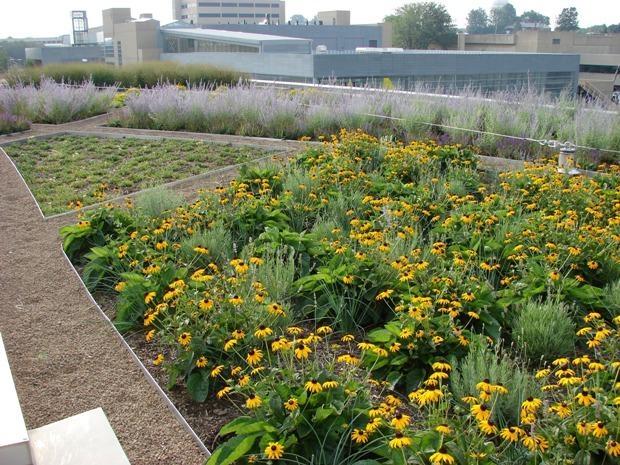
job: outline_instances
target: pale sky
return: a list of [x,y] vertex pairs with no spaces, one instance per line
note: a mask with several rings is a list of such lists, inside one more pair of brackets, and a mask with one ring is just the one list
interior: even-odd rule
[[[114,7],[132,7],[132,16],[136,17],[141,13],[151,13],[163,24],[172,21],[171,0],[0,0],[0,37],[53,36],[71,32],[70,10],[87,10],[90,27],[101,25],[101,9]],[[385,16],[392,13],[399,7],[412,1],[404,0],[286,0],[287,18],[297,13],[312,18],[317,11],[340,9],[352,11],[352,24],[367,24],[380,22]],[[534,9],[550,17],[553,26],[556,17],[564,7],[575,6],[579,11],[580,26],[585,27],[601,23],[611,24],[620,23],[620,0],[512,0],[518,14],[527,10]],[[470,9],[480,7],[488,9],[493,5],[493,0],[437,0],[447,8],[457,26],[462,27],[466,26],[466,16]]]

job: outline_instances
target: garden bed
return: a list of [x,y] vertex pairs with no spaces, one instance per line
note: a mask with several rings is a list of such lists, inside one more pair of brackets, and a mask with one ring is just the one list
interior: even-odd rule
[[476,154],[463,147],[416,142],[406,146],[343,130],[330,144],[314,147],[285,163],[243,168],[234,182],[203,193],[197,201],[173,209],[105,208],[85,214],[76,225],[62,228],[66,253],[82,268],[84,284],[115,302],[113,312],[118,329],[145,338],[139,346],[171,389],[185,388],[198,407],[217,399],[234,407],[240,415],[223,429],[210,463],[259,462],[282,459],[295,463],[337,464],[535,464],[578,460],[584,463],[613,463],[620,456],[618,404],[620,300],[620,183],[616,174],[591,178],[562,176],[553,165],[529,165],[523,170],[491,176],[478,170]]
[[33,139],[5,146],[5,150],[15,163],[38,202],[44,214],[50,215],[104,201],[126,194],[204,173],[214,169],[248,161],[266,156],[269,152],[257,148],[206,143],[201,141],[164,139],[160,140],[148,140],[137,138],[107,138],[61,135],[42,139]]

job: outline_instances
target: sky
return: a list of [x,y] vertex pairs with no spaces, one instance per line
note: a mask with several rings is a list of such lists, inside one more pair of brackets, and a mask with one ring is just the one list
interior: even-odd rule
[[[54,36],[71,32],[70,10],[87,10],[90,27],[101,26],[101,9],[115,7],[131,7],[135,18],[141,13],[151,13],[164,24],[172,20],[172,0],[0,0],[0,37]],[[352,11],[351,18],[353,24],[367,24],[380,22],[385,16],[391,14],[399,7],[412,1],[404,0],[286,0],[287,18],[297,13],[312,18],[317,11],[339,9]],[[532,8],[550,17],[553,24],[562,7],[574,6],[579,10],[580,25],[584,27],[604,23],[611,24],[620,23],[620,0],[515,0],[511,1],[519,14]],[[457,26],[464,28],[468,11],[479,6],[489,10],[493,5],[493,0],[437,0],[447,8]]]

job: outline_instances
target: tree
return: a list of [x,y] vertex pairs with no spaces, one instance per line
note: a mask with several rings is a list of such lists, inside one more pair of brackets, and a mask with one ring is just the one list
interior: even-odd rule
[[570,31],[579,29],[578,18],[578,13],[576,7],[572,7],[568,8],[564,8],[561,12],[556,21],[557,26],[555,30],[562,31]]
[[533,10],[530,10],[523,13],[520,18],[520,22],[527,22],[543,24],[548,26],[550,23],[550,18],[540,13]]
[[620,23],[616,24],[611,24],[608,26],[607,27],[607,32],[610,33],[620,33]]
[[486,12],[482,7],[477,9],[472,9],[469,13],[467,17],[467,24],[466,31],[471,34],[481,34],[490,32],[489,24],[489,20],[488,16]]
[[4,72],[4,71],[8,70],[9,58],[9,56],[7,52],[1,46],[0,49],[0,72]]
[[290,19],[291,24],[296,24],[305,25],[307,22],[308,21],[303,15],[299,14],[294,14]]
[[514,26],[517,21],[517,15],[516,10],[510,2],[505,5],[500,7],[496,7],[491,10],[491,25],[494,33],[506,33],[508,28]]
[[399,47],[410,49],[427,49],[432,46],[444,48],[455,46],[457,41],[456,28],[452,23],[452,19],[444,6],[433,2],[421,2],[417,3],[404,5],[397,10],[395,15],[387,16],[385,20],[393,23],[394,37],[394,44]]

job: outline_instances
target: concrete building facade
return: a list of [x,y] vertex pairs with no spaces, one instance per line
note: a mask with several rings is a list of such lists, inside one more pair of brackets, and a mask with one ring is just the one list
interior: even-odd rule
[[594,86],[601,94],[610,95],[616,85],[617,87],[620,83],[616,73],[620,64],[620,34],[586,34],[574,31],[556,31],[539,30],[535,31],[518,31],[512,34],[459,34],[458,45],[459,50],[474,51],[518,52],[537,53],[565,53],[578,54],[580,58],[580,81],[583,86]]
[[232,24],[242,23],[253,24],[267,23],[274,24],[283,24],[286,18],[285,1],[277,0],[250,1],[246,0],[234,1],[209,1],[187,0],[173,0],[173,16],[175,20],[197,25]]
[[347,10],[335,10],[333,11],[322,11],[317,13],[317,17],[318,21],[327,26],[351,26],[351,12]]

